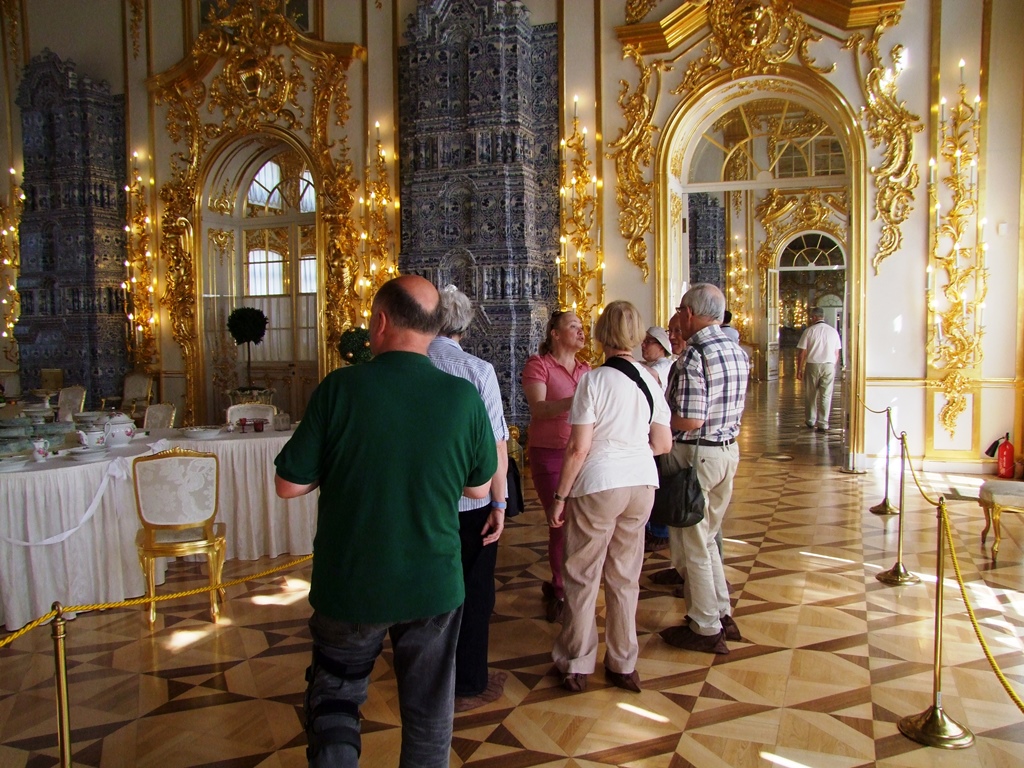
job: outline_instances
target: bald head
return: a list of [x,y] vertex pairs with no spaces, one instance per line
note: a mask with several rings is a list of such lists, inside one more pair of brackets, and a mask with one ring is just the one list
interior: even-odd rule
[[430,341],[437,335],[442,323],[438,290],[428,281],[417,275],[402,275],[387,282],[378,290],[373,301],[370,325],[370,343],[373,354],[389,351],[410,351],[425,354]]

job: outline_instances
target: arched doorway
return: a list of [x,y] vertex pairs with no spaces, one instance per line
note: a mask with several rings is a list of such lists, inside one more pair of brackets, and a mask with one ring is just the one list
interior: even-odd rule
[[[867,275],[863,247],[866,225],[863,167],[865,148],[854,114],[828,83],[812,88],[799,79],[751,77],[733,80],[723,76],[679,103],[666,123],[656,162],[664,191],[658,202],[659,224],[656,228],[657,308],[667,316],[687,285],[705,275],[691,274],[692,265],[713,275],[707,250],[714,254],[736,328],[753,351],[753,361],[761,379],[778,376],[781,321],[787,306],[781,288],[795,277],[779,278],[788,271],[834,271],[835,263],[824,264],[813,250],[827,239],[838,249],[845,279],[839,289],[844,304],[850,387],[854,393],[863,389],[860,285]],[[851,413],[844,423],[844,447],[850,462],[864,436],[860,417]],[[698,199],[702,216],[694,217],[692,199]],[[811,258],[820,270],[797,262]]]
[[231,310],[243,306],[259,309],[269,318],[265,340],[251,349],[253,385],[275,389],[274,404],[298,420],[319,377],[318,330],[317,188],[307,152],[299,143],[272,136],[256,135],[238,141],[215,157],[205,183],[198,225],[202,250],[200,284],[204,287],[200,307],[203,332],[201,354],[207,371],[206,400],[211,417],[217,420],[229,403],[226,391],[247,384],[246,350],[236,349],[225,325]]

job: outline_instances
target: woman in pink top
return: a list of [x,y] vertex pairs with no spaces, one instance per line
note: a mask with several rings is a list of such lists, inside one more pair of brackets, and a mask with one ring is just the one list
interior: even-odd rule
[[[561,470],[564,451],[571,431],[568,415],[576,388],[582,375],[591,369],[588,363],[576,360],[576,355],[585,345],[585,337],[581,321],[574,312],[558,310],[553,313],[547,325],[544,341],[540,344],[539,354],[531,356],[526,362],[522,376],[522,386],[531,411],[528,440],[531,472],[538,495],[547,513],[552,506]],[[564,605],[564,593],[562,576],[563,532],[561,528],[549,528],[549,562],[553,580],[543,584],[547,621],[557,621]]]

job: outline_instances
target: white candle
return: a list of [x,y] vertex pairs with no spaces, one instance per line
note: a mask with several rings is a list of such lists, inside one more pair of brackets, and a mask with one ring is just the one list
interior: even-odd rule
[[578,95],[574,95],[573,101],[574,103],[574,111],[573,116],[574,120],[577,119],[578,113]]
[[942,97],[940,100],[940,122],[945,123],[945,112],[946,98]]
[[959,61],[960,85],[964,85],[964,78],[965,60],[961,58]]
[[936,336],[937,342],[941,344],[943,340],[942,319],[939,315],[936,319]]
[[929,158],[929,165],[930,183],[934,185],[936,178],[936,163],[934,158]]

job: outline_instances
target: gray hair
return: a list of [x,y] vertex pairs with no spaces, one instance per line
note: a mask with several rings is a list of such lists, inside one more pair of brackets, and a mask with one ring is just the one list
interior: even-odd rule
[[810,316],[814,318],[824,318],[824,310],[820,307],[813,307],[810,312]]
[[447,336],[462,335],[468,330],[473,318],[473,311],[470,299],[466,295],[453,285],[448,285],[440,291],[441,328],[438,335]]
[[680,307],[688,307],[695,316],[711,318],[721,323],[723,319],[725,310],[725,297],[721,290],[712,284],[706,283],[696,283],[684,295],[681,300]]

